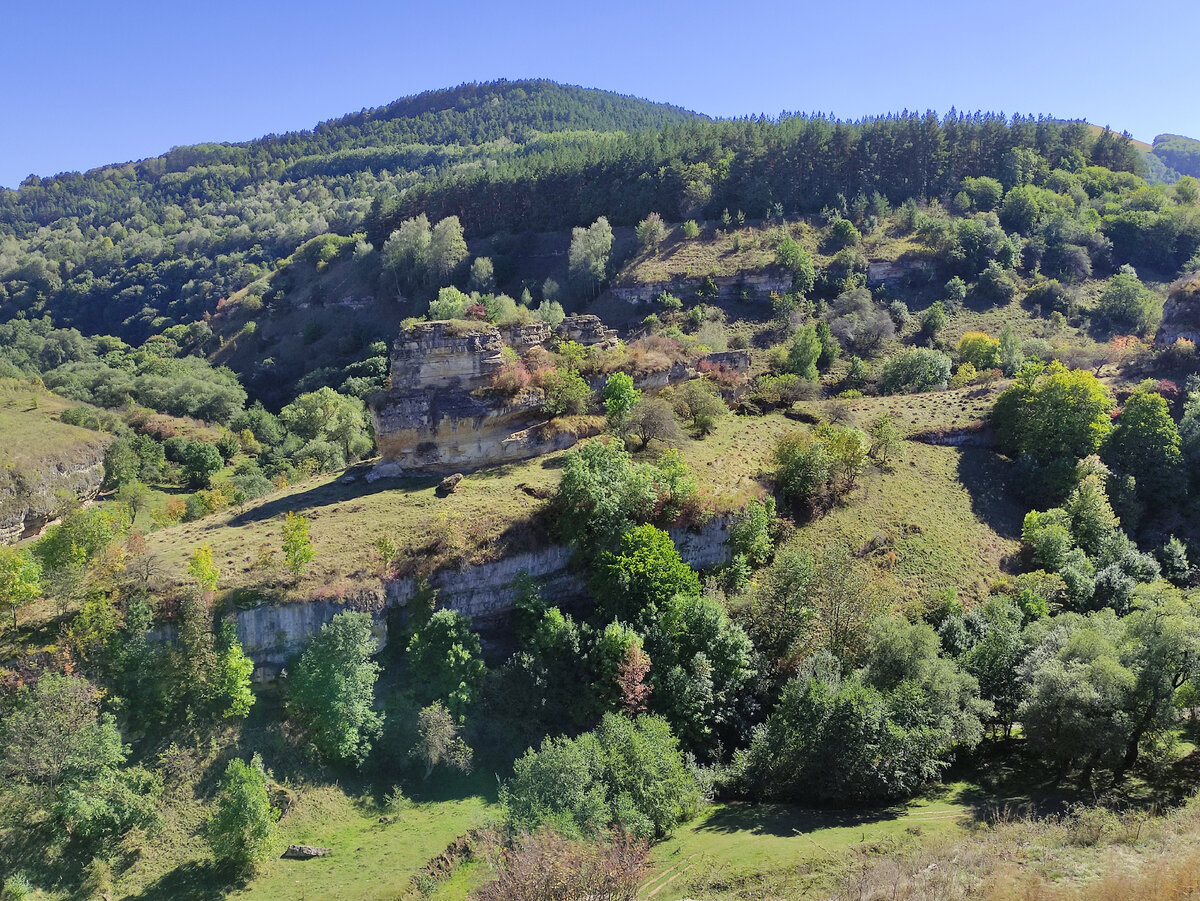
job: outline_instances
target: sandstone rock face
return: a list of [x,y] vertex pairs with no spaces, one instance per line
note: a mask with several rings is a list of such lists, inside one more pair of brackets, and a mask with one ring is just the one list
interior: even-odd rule
[[[497,561],[457,570],[450,569],[438,571],[429,580],[429,586],[437,591],[437,607],[456,610],[480,624],[507,615],[515,606],[518,590],[513,580],[523,571],[542,583],[544,596],[555,598],[558,603],[577,602],[587,597],[587,587],[580,574],[570,568],[572,549],[562,545],[550,545],[536,551],[512,555]],[[718,516],[697,530],[677,529],[668,530],[683,559],[698,570],[721,566],[729,560],[727,540],[731,519]],[[418,592],[420,587],[414,578],[403,578],[389,582],[386,587],[387,606],[404,607]]]
[[104,477],[104,450],[109,437],[98,435],[93,447],[72,454],[70,459],[47,459],[43,467],[35,471],[24,470],[19,473],[0,473],[0,544],[12,543],[34,535],[53,519],[61,505],[61,497],[65,492],[85,503],[97,496]]
[[1161,345],[1169,345],[1181,338],[1200,344],[1200,271],[1175,284],[1164,306],[1162,319],[1155,336],[1155,343]]
[[924,274],[930,271],[930,265],[920,260],[881,260],[868,263],[867,280],[870,285],[880,285],[895,286],[901,284],[907,278]]
[[[422,588],[413,577],[387,581],[381,597],[378,593],[344,600],[313,600],[301,603],[267,604],[234,612],[233,618],[243,651],[256,664],[252,678],[257,682],[273,681],[290,658],[300,652],[308,640],[339,613],[350,609],[370,613],[378,648],[382,649],[388,641],[389,610],[406,607]],[[429,578],[429,586],[437,592],[437,607],[454,610],[471,617],[477,628],[502,623],[514,608],[518,592],[515,580],[523,570],[542,583],[544,595],[561,604],[580,603],[588,598],[587,586],[580,573],[571,568],[572,550],[564,545],[550,545],[535,551],[511,555],[492,563],[438,571]],[[718,516],[697,530],[676,529],[668,530],[684,560],[699,570],[723,565],[730,558],[727,541],[730,518]],[[150,634],[151,641],[172,642],[178,636],[174,627],[161,627]]]
[[[544,322],[499,329],[490,325],[435,322],[415,325],[398,336],[391,354],[391,389],[373,399],[371,407],[377,442],[382,458],[371,478],[416,474],[448,474],[537,456],[566,448],[594,431],[586,422],[567,429],[548,427],[548,418],[541,412],[542,394],[531,388],[510,397],[498,396],[488,391],[497,372],[505,365],[502,352],[507,344],[520,354],[548,341],[554,333]],[[617,334],[594,316],[569,317],[558,334],[589,345],[615,346]]]
[[[787,293],[792,289],[792,278],[789,273],[769,271],[742,274],[735,276],[718,276],[713,279],[717,287],[717,299],[725,302],[739,300],[745,297],[749,299],[766,299],[772,292]],[[693,278],[677,278],[670,281],[639,284],[615,285],[610,289],[613,296],[633,305],[648,304],[664,291],[679,295],[695,294],[703,283],[703,279]]]
[[618,342],[616,331],[603,325],[599,317],[591,314],[582,315],[572,315],[565,318],[558,328],[558,335],[563,340],[574,341],[587,347],[598,346],[605,350],[616,346]]

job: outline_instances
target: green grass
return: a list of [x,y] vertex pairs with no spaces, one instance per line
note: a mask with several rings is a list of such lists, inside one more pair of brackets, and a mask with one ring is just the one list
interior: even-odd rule
[[280,824],[280,844],[314,844],[333,849],[333,856],[306,861],[271,859],[246,889],[229,895],[234,898],[291,901],[302,898],[308,901],[340,901],[344,899],[390,901],[409,892],[413,875],[444,850],[458,836],[485,823],[490,810],[488,800],[478,795],[417,805],[401,813],[397,822],[386,825],[378,823],[380,811],[358,807],[333,787],[308,792],[299,809]]
[[825,811],[789,805],[718,804],[652,850],[652,873],[638,897],[670,901],[691,897],[719,898],[729,894],[739,897],[760,897],[746,890],[782,871],[802,877],[800,881],[819,886],[844,867],[853,849],[888,849],[916,842],[919,836],[959,835],[974,816],[964,796],[970,786],[956,783],[933,797],[887,808],[858,811]]
[[36,474],[49,466],[93,461],[100,455],[110,439],[108,435],[60,422],[58,418],[64,410],[79,405],[44,389],[12,379],[2,379],[0,383],[0,449],[0,486],[14,473]]

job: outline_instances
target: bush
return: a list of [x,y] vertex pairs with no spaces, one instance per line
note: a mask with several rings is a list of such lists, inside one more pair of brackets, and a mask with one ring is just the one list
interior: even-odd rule
[[667,444],[677,444],[682,437],[674,410],[665,400],[657,397],[641,399],[632,409],[629,415],[626,429],[628,433],[637,436],[643,449],[654,439]]
[[649,869],[648,845],[624,833],[614,832],[601,841],[576,841],[565,838],[546,828],[531,834],[519,835],[508,844],[489,833],[485,838],[486,854],[495,878],[478,891],[478,901],[532,901],[552,898],[633,899]]
[[287,713],[290,718],[306,731],[314,747],[326,758],[360,765],[382,728],[383,716],[374,712],[374,686],[380,668],[371,658],[376,649],[370,617],[362,613],[343,612],[338,614],[311,639],[293,668],[288,681]]
[[250,870],[269,855],[275,834],[275,826],[281,812],[272,807],[268,799],[265,769],[261,757],[256,752],[248,764],[239,759],[230,760],[221,781],[214,809],[205,825],[205,837],[217,859],[242,871]]
[[951,361],[945,354],[926,348],[913,348],[888,360],[882,368],[880,386],[884,394],[916,393],[945,388],[950,379]]
[[938,637],[931,627],[883,619],[873,630],[865,668],[844,678],[832,659],[810,661],[811,675],[801,675],[787,684],[779,704],[737,763],[745,789],[754,795],[780,801],[816,800],[840,802],[863,802],[910,795],[945,771],[957,746],[972,747],[982,739],[981,713],[990,713],[990,705],[980,704],[978,683],[941,655]]
[[568,541],[581,549],[602,549],[612,545],[619,537],[636,523],[645,520],[652,512],[656,499],[651,468],[635,463],[620,439],[605,442],[592,438],[566,454],[562,477],[556,499],[558,529]]
[[596,836],[612,825],[642,840],[661,839],[696,814],[703,799],[666,720],[653,716],[642,716],[634,720],[609,712],[594,731],[573,739],[563,737],[546,739],[538,751],[530,750],[515,762],[513,777],[501,787],[501,798],[510,830],[526,832],[549,826],[567,836]]
[[543,376],[543,388],[545,395],[543,410],[549,416],[575,415],[587,413],[592,399],[592,389],[575,369],[555,369]]
[[760,567],[769,562],[774,552],[772,533],[776,523],[774,498],[768,498],[762,501],[751,501],[730,526],[729,537],[730,550],[733,555],[742,557],[752,567]]
[[477,698],[486,671],[479,636],[470,629],[470,620],[462,614],[449,610],[439,610],[411,637],[407,651],[410,671],[422,687],[421,696],[426,702],[441,701],[461,722]]
[[832,462],[828,449],[825,444],[810,433],[795,431],[781,437],[774,448],[773,455],[776,488],[785,500],[796,505],[813,504],[817,502],[829,478]]

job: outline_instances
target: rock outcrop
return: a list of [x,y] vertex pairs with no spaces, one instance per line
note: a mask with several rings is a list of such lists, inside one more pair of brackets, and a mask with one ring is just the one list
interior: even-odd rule
[[[792,290],[792,276],[788,273],[767,270],[762,272],[744,273],[734,276],[719,276],[712,278],[717,290],[716,299],[725,302],[744,300],[766,300],[772,292],[783,294]],[[610,290],[614,297],[633,305],[648,304],[665,291],[678,295],[688,296],[696,294],[704,284],[704,279],[679,277],[663,282],[613,285]]]
[[86,442],[76,442],[60,454],[54,454],[33,462],[26,461],[21,465],[0,469],[0,544],[12,543],[34,535],[57,516],[65,497],[73,497],[84,503],[92,499],[98,494],[104,477],[104,451],[110,437],[91,432]]
[[[361,596],[350,601],[316,600],[298,603],[266,604],[235,611],[232,615],[242,648],[255,665],[253,679],[258,682],[274,680],[289,659],[301,650],[309,638],[341,611],[357,610],[371,614],[378,649],[387,645],[389,624],[404,620],[407,605],[422,592],[424,585],[410,576],[386,582],[383,595]],[[572,550],[564,545],[550,545],[535,551],[511,555],[497,561],[458,569],[437,570],[428,580],[428,587],[436,591],[437,607],[454,610],[470,617],[475,627],[490,631],[503,626],[515,605],[518,594],[517,574],[525,572],[541,583],[544,595],[563,607],[586,603],[589,596],[584,576],[571,566]],[[683,559],[697,569],[713,568],[729,562],[728,517],[716,517],[697,530],[679,529],[668,530]],[[176,629],[164,626],[151,634],[152,640],[167,642],[176,640]],[[399,620],[393,620],[392,613],[399,612]]]
[[[534,457],[566,448],[595,431],[595,424],[585,420],[552,424],[542,410],[542,393],[530,388],[509,396],[490,391],[495,376],[505,365],[503,352],[506,346],[521,354],[550,340],[556,334],[545,322],[506,327],[456,322],[419,323],[405,330],[393,345],[389,389],[374,398],[371,404],[376,440],[382,459],[369,478],[417,474],[447,474]],[[610,347],[616,344],[616,333],[594,316],[568,316],[557,331],[558,338],[592,346]]]
[[1172,290],[1164,306],[1161,322],[1155,336],[1155,343],[1161,345],[1169,345],[1182,338],[1200,344],[1200,271],[1172,285]]

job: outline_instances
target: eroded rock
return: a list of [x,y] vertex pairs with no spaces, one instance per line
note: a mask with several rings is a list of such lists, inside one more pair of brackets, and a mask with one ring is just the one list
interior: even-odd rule
[[333,854],[332,849],[314,846],[304,845],[289,845],[281,857],[287,859],[305,860],[330,856]]

